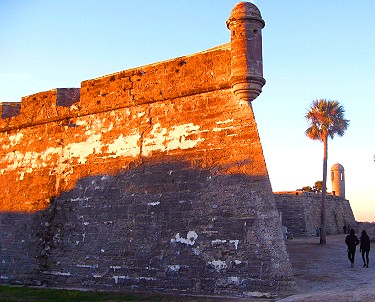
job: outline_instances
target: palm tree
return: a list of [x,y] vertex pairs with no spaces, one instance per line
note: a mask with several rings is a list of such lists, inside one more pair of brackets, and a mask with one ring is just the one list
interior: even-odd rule
[[324,99],[314,100],[305,116],[310,126],[305,132],[305,133],[310,139],[322,141],[324,145],[323,168],[322,195],[321,208],[321,221],[320,244],[326,244],[326,217],[325,204],[326,194],[327,172],[328,144],[328,139],[329,137],[333,139],[335,135],[343,136],[349,125],[349,121],[344,118],[345,109],[338,102]]

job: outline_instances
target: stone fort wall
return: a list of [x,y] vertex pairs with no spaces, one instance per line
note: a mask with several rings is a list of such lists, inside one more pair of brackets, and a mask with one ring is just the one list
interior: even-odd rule
[[369,236],[372,242],[375,242],[375,223],[373,222],[359,222],[358,225],[357,234],[356,234],[358,238],[360,238],[362,230],[365,230]]
[[[281,225],[270,183],[252,106],[244,96],[246,89],[265,84],[256,74],[261,62],[252,62],[254,55],[247,60],[256,67],[251,69],[236,61],[247,57],[249,51],[259,51],[260,30],[251,29],[260,22],[257,16],[250,25],[232,31],[232,42],[200,53],[116,73],[82,82],[81,88],[56,89],[24,97],[21,104],[3,104],[0,125],[1,156],[0,169],[1,190],[0,195],[0,262],[0,283],[59,287],[135,291],[164,291],[203,294],[250,295],[253,291],[276,295],[293,287],[292,271],[281,232]],[[236,7],[242,13],[259,14],[255,6],[243,3]],[[242,43],[233,43],[233,34],[242,39],[241,29],[249,33]],[[246,45],[255,39],[258,47],[252,50]],[[233,94],[236,84],[241,94]]]
[[[316,236],[316,229],[320,227],[321,203],[321,194],[318,194],[306,192],[300,192],[275,192],[275,198],[277,209],[281,212],[282,224],[292,231],[294,236]],[[328,235],[339,234],[343,234],[343,225],[349,225],[357,231],[357,223],[351,208],[349,201],[338,196],[326,195],[326,231]]]

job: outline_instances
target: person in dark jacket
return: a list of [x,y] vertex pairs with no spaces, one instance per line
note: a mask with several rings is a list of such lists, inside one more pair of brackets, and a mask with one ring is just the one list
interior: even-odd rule
[[356,247],[359,243],[359,241],[357,237],[356,238],[354,229],[350,229],[350,234],[346,236],[345,242],[348,247],[347,249],[348,253],[348,258],[351,263],[351,267],[354,267],[354,263]]
[[[360,252],[362,252],[362,258],[364,263],[363,267],[367,267],[368,269],[369,261],[370,242],[370,241],[369,237],[365,230],[362,230],[361,236],[360,239]],[[365,257],[366,255],[366,259]]]

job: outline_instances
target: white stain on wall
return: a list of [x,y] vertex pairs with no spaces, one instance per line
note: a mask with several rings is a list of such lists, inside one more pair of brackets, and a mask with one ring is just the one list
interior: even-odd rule
[[18,134],[8,136],[10,143],[11,146],[14,146],[20,142],[23,136],[23,133],[21,132],[16,133]]
[[[154,125],[150,133],[146,133],[142,139],[141,135],[136,131],[128,135],[121,134],[110,143],[103,143],[103,134],[110,132],[113,128],[113,123],[105,122],[105,119],[99,120],[85,120],[79,119],[74,123],[78,126],[84,127],[85,134],[81,141],[68,144],[64,146],[53,147],[49,147],[42,151],[30,151],[24,152],[16,151],[6,153],[0,160],[0,173],[3,174],[10,171],[17,170],[22,180],[25,173],[30,173],[34,170],[50,166],[55,170],[51,172],[57,174],[64,178],[69,174],[73,173],[73,163],[83,164],[87,163],[89,156],[97,154],[109,153],[108,158],[125,157],[135,157],[139,156],[142,149],[142,156],[150,156],[153,151],[167,152],[172,150],[193,148],[205,139],[199,137],[199,126],[192,123],[174,126],[169,129],[161,126],[159,123]],[[14,135],[3,137],[2,141],[9,141],[8,145],[22,144],[26,137],[21,132]],[[197,134],[196,139],[188,139],[188,135]],[[3,148],[7,144],[3,143]],[[104,122],[107,126],[103,126]]]
[[148,156],[154,151],[159,151],[164,152],[177,149],[187,149],[195,147],[196,145],[205,140],[202,138],[197,138],[194,140],[187,139],[187,136],[198,133],[200,126],[192,124],[192,123],[174,126],[169,130],[162,127],[159,123],[154,125],[149,137],[144,138],[142,153],[143,156]]
[[228,123],[233,122],[233,119],[226,119],[228,120],[221,121],[217,121],[216,124],[221,125],[219,124],[224,124]]
[[174,236],[176,237],[171,239],[171,243],[175,244],[176,243],[180,243],[193,246],[195,243],[198,237],[197,233],[194,231],[189,231],[187,234],[186,238],[181,237],[179,233],[178,233]]
[[194,248],[192,249],[192,253],[197,256],[199,256],[203,253],[202,252],[199,248],[198,246],[197,248]]
[[90,265],[81,264],[77,264],[76,267],[85,268],[94,268],[94,269],[99,267],[99,266],[98,264]]
[[234,244],[236,251],[238,248],[239,240],[230,240],[229,242],[233,244]]
[[215,268],[215,270],[219,272],[220,271],[227,268],[227,265],[225,261],[219,260],[214,260],[207,263],[209,264]]
[[186,139],[186,137],[197,132],[200,127],[200,126],[189,123],[190,124],[186,124],[172,127],[172,128],[168,135],[166,139],[167,141],[167,150],[180,149],[187,149],[192,148],[200,142],[204,141],[204,139],[200,138],[193,140]]
[[97,134],[89,136],[87,140],[79,143],[72,143],[67,145],[64,149],[63,157],[68,159],[72,158],[76,158],[78,159],[78,163],[82,164],[86,164],[88,156],[93,154],[96,153],[100,153],[102,146],[103,146],[101,142],[101,136],[100,134]]
[[216,239],[217,240],[212,240],[211,243],[213,245],[217,245],[226,243],[226,240]]
[[111,266],[109,267],[115,271],[122,268],[121,266]]
[[153,277],[145,277],[141,276],[139,277],[135,277],[120,275],[113,275],[112,277],[114,280],[115,284],[118,284],[118,282],[120,279],[125,280],[133,280],[138,281],[142,280],[149,281],[153,281],[157,279]]
[[118,276],[114,275],[113,278],[116,285],[118,284],[119,279],[124,279],[127,277],[125,276]]
[[86,124],[86,121],[84,120],[78,120],[74,123],[78,126],[82,126]]
[[[212,129],[213,132],[220,132],[226,130],[233,129],[233,127],[232,126],[228,126],[226,127],[217,127]],[[231,123],[233,122],[233,119],[226,119],[228,120],[221,121],[217,121],[216,124],[219,125]]]
[[181,267],[180,265],[169,265],[167,266],[168,270],[168,271],[175,272],[180,272],[178,271],[182,268]]
[[[216,239],[214,240],[212,240],[211,243],[213,245],[225,244],[227,241],[228,240]],[[235,249],[237,250],[238,248],[239,240],[229,240],[229,243],[234,245]]]
[[141,137],[139,133],[136,133],[136,134],[125,136],[122,134],[116,139],[115,139],[113,143],[108,145],[107,147],[108,149],[108,153],[113,153],[108,157],[113,157],[113,158],[121,156],[128,156],[135,157],[140,154],[140,147],[138,144],[140,137]]
[[51,272],[45,272],[43,273],[52,275],[61,276],[71,276],[71,273],[70,272],[64,273],[66,272],[59,272],[53,271]]
[[220,132],[226,130],[232,129],[234,127],[225,127],[221,128],[217,127],[219,128],[213,128],[212,131],[215,132]]
[[27,152],[23,153],[19,151],[13,151],[15,152],[10,152],[5,155],[1,160],[0,163],[8,163],[7,167],[5,169],[1,169],[0,172],[2,174],[6,171],[10,171],[15,170],[20,168],[20,174],[23,172],[32,173],[33,169],[40,168],[43,166],[41,161],[40,160],[40,154],[36,152]]
[[16,146],[21,140],[23,136],[23,134],[22,132],[18,132],[18,133],[11,135],[5,135],[5,139],[3,140],[1,145],[2,149],[8,149],[8,148]]

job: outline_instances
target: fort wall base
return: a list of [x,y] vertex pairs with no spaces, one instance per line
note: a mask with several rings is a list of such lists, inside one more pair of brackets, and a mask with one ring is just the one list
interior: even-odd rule
[[[287,263],[282,263],[283,271],[275,271],[273,259],[279,256],[275,248],[281,249],[283,243],[273,239],[266,239],[255,231],[260,228],[268,228],[268,236],[278,237],[280,230],[269,222],[278,219],[277,212],[269,208],[262,213],[256,210],[256,201],[260,202],[266,197],[259,193],[244,192],[243,188],[255,180],[242,175],[212,175],[209,170],[191,168],[190,162],[170,161],[163,163],[148,163],[121,175],[112,176],[104,175],[82,179],[73,190],[63,193],[44,211],[33,214],[8,214],[7,218],[22,224],[22,232],[15,233],[12,227],[5,238],[6,245],[20,249],[17,256],[12,248],[8,255],[3,251],[2,256],[8,266],[7,275],[9,279],[1,281],[12,284],[41,285],[73,288],[79,285],[90,289],[123,290],[129,291],[144,290],[159,292],[177,291],[193,294],[206,294],[245,295],[257,291],[274,294],[291,289],[291,282],[282,275],[290,269]],[[190,190],[181,191],[176,199],[176,190],[189,181]],[[137,189],[143,186],[149,187],[150,179],[154,181],[153,192]],[[163,186],[163,194],[156,190],[157,186]],[[161,173],[167,175],[162,179],[158,178]],[[248,254],[258,256],[250,260]],[[32,228],[35,232],[29,233],[27,228]],[[16,265],[11,261],[19,257]],[[225,200],[219,195],[226,195]]]

